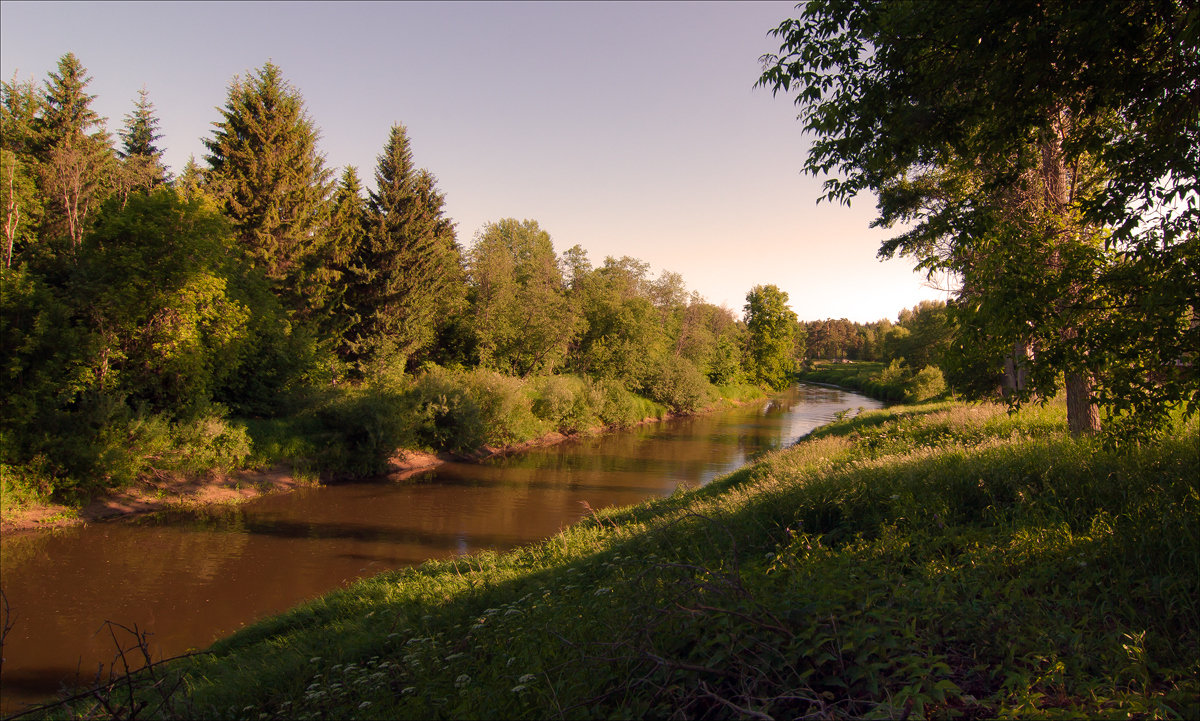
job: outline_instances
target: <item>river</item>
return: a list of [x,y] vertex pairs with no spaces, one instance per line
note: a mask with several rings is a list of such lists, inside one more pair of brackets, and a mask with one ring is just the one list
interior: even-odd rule
[[64,682],[92,680],[99,664],[112,664],[116,650],[105,620],[148,631],[155,659],[206,646],[247,624],[377,572],[484,549],[504,550],[549,537],[584,516],[584,502],[596,509],[670,495],[679,485],[698,487],[737,468],[763,452],[791,444],[844,409],[881,407],[877,401],[843,390],[799,384],[765,401],[724,412],[668,421],[538,449],[478,464],[447,464],[399,483],[380,479],[265,496],[240,505],[164,513],[47,532],[12,533],[0,540],[1,579],[15,623],[5,642],[0,680],[0,713],[12,713],[29,702],[54,694]]

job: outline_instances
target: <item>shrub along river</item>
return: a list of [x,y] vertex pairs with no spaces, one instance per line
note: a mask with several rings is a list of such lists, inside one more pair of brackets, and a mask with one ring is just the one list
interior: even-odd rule
[[579,439],[477,464],[447,464],[401,482],[379,480],[313,488],[262,497],[240,505],[164,513],[49,532],[13,533],[0,540],[3,580],[14,623],[3,648],[0,713],[13,713],[27,703],[52,695],[65,683],[92,681],[100,664],[113,664],[116,649],[105,620],[147,632],[155,659],[203,647],[245,625],[366,576],[428,560],[487,549],[504,550],[551,536],[585,515],[584,502],[596,509],[670,495],[679,485],[697,487],[740,467],[762,452],[786,446],[845,409],[881,407],[879,402],[850,392],[801,384],[765,401],[724,412],[667,421],[607,435]]

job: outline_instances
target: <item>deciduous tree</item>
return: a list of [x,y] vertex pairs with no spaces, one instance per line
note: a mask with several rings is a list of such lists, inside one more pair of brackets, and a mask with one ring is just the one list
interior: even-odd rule
[[479,233],[468,255],[468,276],[471,290],[472,312],[480,362],[484,365],[524,376],[534,372],[550,372],[562,362],[569,344],[579,332],[578,312],[570,299],[549,234],[533,220],[519,221],[507,218],[486,225]]
[[[1195,304],[1200,284],[1196,271],[1200,142],[1196,111],[1200,56],[1197,52],[1195,11],[1174,0],[1113,0],[1099,3],[1027,2],[958,5],[862,0],[814,0],[773,32],[783,41],[779,55],[765,56],[760,85],[794,95],[806,128],[815,135],[805,172],[827,176],[825,199],[846,202],[861,190],[881,192],[881,224],[918,220],[918,228],[883,246],[880,254],[913,253],[928,269],[943,264],[964,276],[959,305],[976,314],[959,324],[980,329],[988,347],[1009,349],[1035,339],[1030,388],[1014,401],[1054,392],[1065,373],[1070,428],[1079,434],[1098,430],[1097,400],[1113,412],[1157,421],[1173,401],[1188,400],[1194,411],[1200,404],[1194,358],[1199,334]],[[1167,379],[1137,383],[1136,376]]]
[[748,371],[752,378],[775,389],[782,389],[788,384],[795,369],[794,343],[797,320],[795,313],[787,306],[788,294],[773,285],[760,285],[753,288],[747,295],[744,311],[748,331],[747,348]]

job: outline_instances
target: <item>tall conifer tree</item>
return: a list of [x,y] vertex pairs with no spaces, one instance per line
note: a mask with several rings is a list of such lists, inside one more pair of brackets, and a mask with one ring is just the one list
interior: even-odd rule
[[444,197],[437,189],[434,177],[428,171],[415,168],[405,127],[394,125],[375,172],[376,190],[370,194],[368,239],[364,252],[355,264],[362,270],[356,282],[353,303],[361,318],[353,341],[361,362],[400,367],[434,342],[439,324],[462,303],[461,253],[455,238],[454,224],[443,213]]
[[122,140],[122,148],[116,152],[121,159],[126,159],[132,156],[141,156],[161,160],[163,150],[156,144],[163,136],[158,131],[160,122],[155,114],[153,103],[149,99],[148,91],[144,87],[138,90],[138,98],[135,102],[133,112],[126,115],[124,127],[119,133]]
[[309,277],[313,302],[321,304],[318,325],[321,336],[333,342],[335,352],[344,360],[350,359],[355,351],[348,339],[359,322],[359,316],[351,302],[356,284],[366,270],[358,264],[364,260],[368,218],[367,207],[356,168],[349,165],[343,172],[333,199],[326,242],[314,259]]
[[189,200],[207,195],[204,170],[199,165],[193,155],[189,157],[183,168],[173,182],[174,189],[183,197]]
[[125,116],[124,126],[118,133],[122,140],[122,146],[116,152],[122,163],[117,179],[118,189],[124,205],[130,193],[139,190],[149,190],[167,182],[167,173],[162,161],[163,150],[156,144],[163,136],[158,132],[159,122],[145,87],[139,90],[133,112]]
[[67,53],[58,60],[57,71],[49,73],[42,105],[42,112],[37,126],[43,152],[59,142],[75,137],[86,135],[95,127],[102,125],[103,120],[90,105],[96,97],[85,92],[92,78],[87,75],[87,70],[73,53]]
[[205,140],[212,190],[233,222],[238,239],[245,247],[249,260],[266,274],[287,306],[294,310],[305,307],[305,299],[297,297],[297,282],[308,256],[316,252],[324,237],[331,177],[317,148],[318,131],[306,111],[300,93],[285,81],[278,67],[269,62],[246,80],[235,78],[212,138]]
[[43,97],[37,83],[31,78],[21,82],[14,73],[12,80],[0,82],[0,146],[23,157],[35,152],[38,118],[42,107]]
[[3,229],[4,267],[12,267],[14,257],[21,255],[24,249],[35,244],[42,214],[44,200],[36,185],[38,163],[33,155],[37,120],[42,104],[42,94],[34,80],[20,81],[14,76],[12,81],[0,83],[0,162],[0,225]]
[[69,256],[75,257],[83,236],[97,208],[108,192],[112,159],[111,139],[103,127],[103,120],[90,106],[95,97],[84,92],[90,81],[85,68],[73,54],[68,53],[59,60],[57,72],[50,72],[42,105],[42,112],[35,124],[35,149],[41,168],[42,190],[49,203],[46,228],[55,239],[64,238],[69,242]]

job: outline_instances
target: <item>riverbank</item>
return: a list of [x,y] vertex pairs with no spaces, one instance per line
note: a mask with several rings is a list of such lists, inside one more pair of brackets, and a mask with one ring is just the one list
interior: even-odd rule
[[[341,482],[362,477],[343,473],[328,475],[323,479],[315,473],[288,463],[277,463],[269,468],[188,474],[161,472],[146,475],[129,486],[101,495],[78,507],[48,502],[27,503],[15,508],[6,507],[0,519],[0,532],[8,533],[57,529],[106,520],[176,509],[244,502],[269,493],[287,492],[328,482]],[[716,412],[752,402],[757,399],[737,396],[726,397],[694,414],[663,413],[619,426],[595,426],[582,432],[568,433],[552,431],[531,439],[500,445],[484,445],[468,453],[435,452],[417,449],[398,449],[388,459],[382,475],[393,481],[401,481],[453,460],[475,462],[557,444],[577,438],[698,414]]]
[[1061,404],[1008,415],[1003,407],[940,403],[873,411],[828,425],[800,444],[774,453],[708,486],[628,508],[601,510],[552,538],[503,554],[487,552],[381,574],[249,627],[213,646],[207,653],[157,670],[184,682],[176,695],[143,692],[165,718],[379,718],[710,717],[1142,717],[1193,717],[1200,714],[1200,601],[1200,448],[1197,422],[1179,423],[1162,443],[1119,453],[1067,433]]
[[941,370],[933,366],[918,369],[910,368],[899,359],[888,364],[864,361],[819,361],[812,363],[808,369],[796,373],[800,381],[848,389],[886,403],[909,402],[926,402],[943,399],[951,395]]

